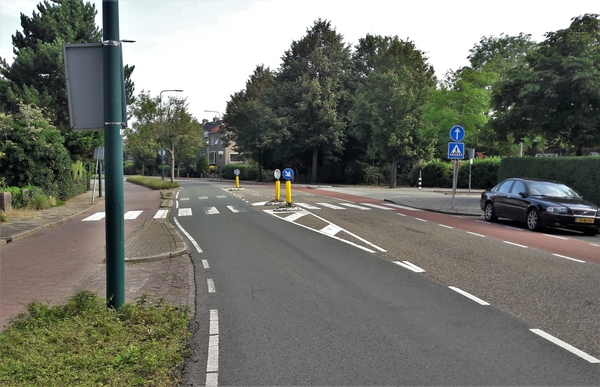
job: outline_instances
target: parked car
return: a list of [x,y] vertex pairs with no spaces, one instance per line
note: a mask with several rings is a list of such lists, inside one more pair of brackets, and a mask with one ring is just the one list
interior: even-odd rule
[[528,228],[534,232],[544,227],[553,227],[566,228],[581,231],[587,235],[596,235],[600,229],[600,215],[598,206],[593,203],[583,199],[580,195],[571,188],[562,183],[546,180],[518,178],[511,178],[503,181],[490,190],[483,192],[480,201],[480,206],[487,221],[495,221],[499,218],[506,218],[525,222]]

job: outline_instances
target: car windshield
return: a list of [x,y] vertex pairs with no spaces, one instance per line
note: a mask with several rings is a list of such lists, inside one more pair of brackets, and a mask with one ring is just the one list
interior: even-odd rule
[[552,183],[548,182],[537,182],[533,183],[529,183],[529,190],[532,195],[549,196],[553,197],[570,198],[580,198],[580,196],[573,190],[569,187],[563,184]]

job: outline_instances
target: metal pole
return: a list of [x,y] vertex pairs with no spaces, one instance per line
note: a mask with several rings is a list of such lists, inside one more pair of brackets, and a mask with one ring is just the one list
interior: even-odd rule
[[102,197],[103,186],[102,181],[103,174],[103,170],[102,166],[103,162],[101,161],[99,161],[99,193],[98,197]]
[[104,108],[104,137],[106,157],[106,193],[105,206],[106,218],[105,222],[106,242],[106,294],[109,307],[119,308],[123,305],[125,297],[124,232],[124,214],[123,169],[123,149],[121,131],[123,119],[122,114],[122,90],[119,30],[118,0],[102,0],[103,26]]

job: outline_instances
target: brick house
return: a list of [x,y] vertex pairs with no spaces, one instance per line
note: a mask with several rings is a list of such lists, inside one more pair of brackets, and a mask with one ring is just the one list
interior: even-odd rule
[[235,143],[230,143],[229,146],[225,147],[222,140],[223,134],[220,132],[222,121],[216,117],[211,121],[204,119],[202,125],[204,133],[204,138],[206,146],[208,164],[211,166],[215,166],[220,169],[225,165],[230,164],[243,164],[244,162],[238,153],[233,150]]

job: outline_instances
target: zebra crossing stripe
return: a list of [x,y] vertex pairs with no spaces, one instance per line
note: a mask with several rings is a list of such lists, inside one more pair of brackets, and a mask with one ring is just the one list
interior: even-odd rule
[[220,213],[216,207],[203,207],[204,212],[208,215],[213,214],[218,214]]
[[300,207],[307,209],[319,209],[321,208],[305,203],[293,203]]
[[98,212],[94,214],[83,219],[81,220],[84,221],[95,221],[103,219],[105,216],[105,212]]
[[386,210],[391,210],[391,208],[376,204],[370,203],[360,203],[363,205],[368,206],[379,209]]
[[154,215],[153,219],[162,219],[166,218],[169,211],[170,210],[160,209],[162,210],[158,210],[156,214]]
[[345,206],[362,210],[371,210],[371,208],[366,207],[354,204],[355,203],[340,203],[340,204]]
[[238,213],[245,212],[245,209],[242,208],[238,206],[227,206],[227,208],[231,210],[234,213]]
[[318,205],[332,209],[339,210],[345,210],[346,208],[338,206],[333,204],[327,203],[315,203]]
[[124,219],[135,219],[144,211],[129,211],[124,214]]
[[207,200],[208,198],[208,196],[201,196],[199,197],[198,198],[198,199],[203,200]]
[[179,208],[178,211],[178,215],[179,217],[184,216],[192,216],[192,209],[190,208]]

